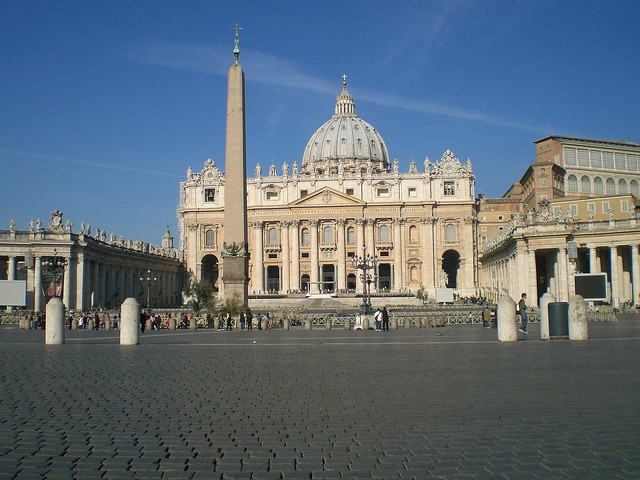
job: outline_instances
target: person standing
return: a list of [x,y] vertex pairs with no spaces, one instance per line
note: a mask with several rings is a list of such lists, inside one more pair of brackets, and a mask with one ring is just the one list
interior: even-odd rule
[[247,309],[246,320],[247,326],[247,330],[252,330],[253,322],[253,315],[250,309]]
[[381,326],[382,314],[381,309],[377,308],[374,314],[375,326],[375,330],[377,331],[381,331]]
[[245,316],[244,312],[241,312],[239,317],[240,329],[243,330],[245,329]]
[[487,304],[485,304],[483,309],[482,311],[482,315],[483,325],[485,329],[490,327],[491,317],[491,313]]
[[529,333],[526,330],[528,321],[527,308],[526,302],[527,294],[522,292],[521,298],[518,304],[518,307],[521,318],[521,326],[519,331],[525,334]]
[[389,331],[389,315],[386,306],[384,306],[381,313],[382,313],[382,330],[385,331]]

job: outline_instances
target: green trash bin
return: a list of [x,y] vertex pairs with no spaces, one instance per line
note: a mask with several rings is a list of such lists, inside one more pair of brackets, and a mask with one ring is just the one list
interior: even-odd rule
[[569,305],[567,302],[552,302],[548,304],[549,334],[550,338],[568,338],[568,327]]

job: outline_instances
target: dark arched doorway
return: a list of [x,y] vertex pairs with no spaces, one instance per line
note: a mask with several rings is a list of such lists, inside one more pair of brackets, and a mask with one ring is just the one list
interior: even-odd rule
[[457,275],[460,265],[460,255],[457,251],[453,250],[449,250],[443,253],[442,260],[442,269],[448,275],[446,287],[449,288],[457,288]]
[[218,291],[218,285],[217,285],[219,274],[219,270],[218,259],[213,255],[207,255],[201,259],[201,280],[210,282],[214,287],[215,291]]

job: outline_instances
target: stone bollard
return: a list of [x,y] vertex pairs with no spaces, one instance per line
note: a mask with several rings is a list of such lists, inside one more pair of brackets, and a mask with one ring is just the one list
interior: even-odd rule
[[[220,329],[220,321],[218,317],[214,318],[213,327],[213,329],[217,331],[218,330]],[[175,322],[174,323],[175,325]]]
[[169,322],[169,329],[172,330],[176,330],[177,328],[177,323],[176,318],[172,317]]
[[261,322],[261,326],[262,330],[266,331],[267,329],[267,321],[266,319],[262,319]]
[[331,330],[332,326],[332,319],[331,317],[327,317],[326,321],[326,325],[325,326],[326,330]]
[[305,330],[311,330],[312,328],[312,323],[310,318],[306,318],[308,319],[305,319]]
[[60,345],[65,343],[65,335],[64,328],[65,324],[64,319],[65,308],[64,305],[59,297],[54,297],[46,304],[46,330],[45,343],[48,345]]
[[366,314],[364,315],[362,315],[362,329],[368,332],[370,324],[370,320],[371,316]]
[[290,322],[288,318],[284,318],[283,321],[283,329],[287,331],[290,329]]
[[497,327],[498,331],[498,340],[504,342],[510,342],[517,341],[517,332],[515,310],[515,302],[508,295],[503,295],[499,297],[497,312],[498,323]]
[[397,330],[398,328],[398,321],[396,317],[395,316],[392,316],[391,320],[390,318],[390,329]]
[[404,321],[404,325],[406,329],[410,329],[411,327],[411,319],[409,317],[405,317]]
[[146,320],[145,329],[147,331],[151,331],[152,328],[152,324],[150,318]]
[[73,330],[77,330],[78,328],[78,319],[76,317],[72,317],[72,325],[71,329]]
[[111,318],[107,317],[106,319],[105,317],[105,329],[108,330],[112,330],[112,322]]
[[189,326],[190,330],[196,330],[197,328],[197,319],[194,317],[192,317],[189,322]]
[[345,330],[350,330],[351,328],[351,318],[345,318],[345,325],[344,323]]
[[582,296],[581,295],[573,295],[569,300],[569,321],[568,325],[569,335],[569,339],[580,341],[588,339],[587,305]]
[[549,330],[549,320],[548,307],[549,303],[556,302],[556,299],[551,293],[547,292],[540,298],[540,335],[541,339],[546,340],[550,339]]
[[120,345],[135,345],[139,344],[140,309],[140,305],[135,298],[128,298],[121,304],[121,317],[120,340]]

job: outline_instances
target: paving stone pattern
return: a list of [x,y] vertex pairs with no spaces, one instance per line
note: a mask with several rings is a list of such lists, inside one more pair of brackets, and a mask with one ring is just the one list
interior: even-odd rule
[[416,329],[385,332],[346,332],[342,330],[222,332],[200,331],[144,332],[139,346],[118,346],[118,332],[68,332],[65,346],[45,346],[43,332],[0,328],[0,479],[256,479],[421,478],[458,479],[640,479],[640,321],[634,319],[610,324],[590,324],[592,339],[586,342],[540,341],[536,326],[516,343],[498,343],[495,329],[461,325],[434,329]]

